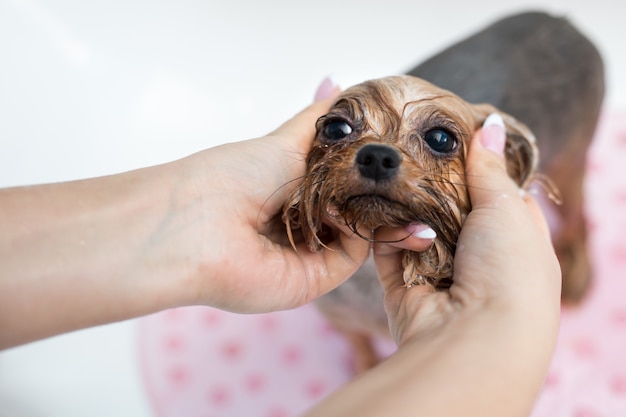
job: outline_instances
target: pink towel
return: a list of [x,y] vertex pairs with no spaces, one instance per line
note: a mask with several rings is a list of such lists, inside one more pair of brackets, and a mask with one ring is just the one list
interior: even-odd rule
[[[351,354],[347,343],[332,329],[311,305],[296,310],[260,315],[237,315],[202,307],[181,308],[146,317],[140,321],[139,342],[141,365],[147,390],[157,417],[290,417],[298,415],[351,378]],[[564,311],[557,349],[545,386],[538,400],[532,417],[626,417],[626,112],[613,112],[604,115],[588,158],[586,192],[591,254],[594,265],[594,284],[591,292],[581,307]],[[381,341],[380,350],[387,353],[393,351],[392,344]]]

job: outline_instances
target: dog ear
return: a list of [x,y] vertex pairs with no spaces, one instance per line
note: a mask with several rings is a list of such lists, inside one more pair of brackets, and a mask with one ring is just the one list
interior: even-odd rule
[[474,106],[475,113],[476,129],[482,125],[487,117],[493,113],[497,113],[503,118],[506,131],[506,135],[505,156],[508,175],[522,188],[526,188],[532,180],[538,164],[539,155],[535,137],[528,127],[513,117],[500,111],[493,106],[488,104],[479,104]]

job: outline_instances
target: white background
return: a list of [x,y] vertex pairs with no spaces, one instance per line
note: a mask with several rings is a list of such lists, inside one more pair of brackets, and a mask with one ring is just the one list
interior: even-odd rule
[[[520,10],[541,9],[568,17],[600,47],[606,63],[608,85],[607,108],[626,108],[626,16],[623,3],[612,0],[580,1],[554,0],[537,2],[480,0],[419,2],[402,0],[296,1],[127,0],[91,1],[66,0],[0,0],[0,187],[99,176],[172,160],[217,144],[263,135],[310,102],[318,83],[330,73],[343,87],[374,77],[400,73],[431,54],[500,17]],[[0,416],[24,417],[57,416],[151,416],[151,411],[140,381],[134,321],[130,321],[65,335],[0,353]]]

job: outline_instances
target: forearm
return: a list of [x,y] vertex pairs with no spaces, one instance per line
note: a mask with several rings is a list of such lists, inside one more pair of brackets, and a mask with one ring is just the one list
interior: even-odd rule
[[[5,347],[80,328],[136,316],[167,307],[169,302],[167,271],[159,271],[154,258],[146,257],[151,241],[167,219],[172,189],[172,176],[166,174],[170,167],[165,165],[117,175],[81,181],[0,190],[0,348]],[[152,285],[145,285],[150,271],[154,272]]]
[[379,416],[383,415],[433,417],[478,416],[527,417],[542,383],[549,364],[552,350],[546,343],[554,345],[554,319],[538,325],[536,332],[529,328],[530,322],[524,318],[518,321],[506,315],[481,314],[480,318],[460,319],[448,324],[448,328],[429,334],[424,334],[402,346],[397,352],[376,368],[353,381],[323,402],[310,413],[308,417],[321,416]]

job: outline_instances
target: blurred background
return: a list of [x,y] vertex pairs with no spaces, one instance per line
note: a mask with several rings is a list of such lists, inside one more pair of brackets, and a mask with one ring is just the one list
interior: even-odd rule
[[[607,78],[606,108],[626,109],[625,3],[606,0],[586,1],[555,0],[502,2],[493,0],[420,2],[403,0],[232,1],[198,0],[93,0],[0,0],[0,187],[59,181],[104,175],[169,161],[214,145],[263,135],[309,103],[320,81],[331,73],[343,88],[367,79],[400,73],[439,50],[503,16],[525,10],[545,10],[568,18],[596,43],[605,59]],[[0,417],[153,415],[140,375],[136,320],[82,331],[0,352]]]

